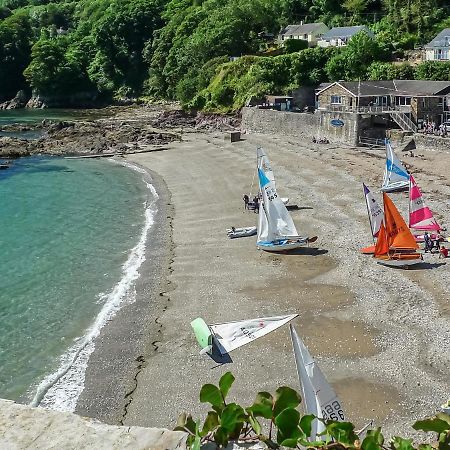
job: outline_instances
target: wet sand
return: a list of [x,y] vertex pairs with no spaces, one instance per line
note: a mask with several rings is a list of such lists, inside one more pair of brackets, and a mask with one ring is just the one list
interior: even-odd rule
[[[231,370],[237,378],[230,395],[244,405],[252,403],[257,392],[263,390],[274,391],[280,384],[299,388],[287,326],[232,353],[233,364],[218,367],[205,356],[200,356],[189,322],[199,316],[211,323],[296,312],[301,316],[293,324],[347,407],[348,416],[360,427],[372,418],[389,433],[413,434],[410,426],[415,419],[435,412],[449,394],[450,350],[450,326],[447,305],[450,287],[448,266],[438,264],[437,256],[425,254],[426,270],[402,271],[379,266],[369,257],[359,254],[358,249],[371,243],[361,187],[362,180],[372,187],[381,185],[384,162],[382,152],[299,143],[279,136],[247,135],[240,143],[225,143],[221,134],[185,133],[181,142],[171,144],[165,151],[134,155],[127,158],[156,172],[165,180],[173,207],[173,258],[169,274],[170,292],[166,293],[168,308],[155,319],[160,329],[157,346],[146,355],[145,364],[136,375],[136,388],[128,395],[123,424],[173,427],[179,412],[188,411],[198,418],[208,409],[198,401],[198,393],[203,383],[216,382],[224,372]],[[318,242],[296,255],[276,255],[256,250],[254,237],[228,240],[224,230],[231,226],[251,226],[256,224],[256,214],[243,211],[242,196],[245,192],[257,193],[256,180],[252,183],[256,145],[263,145],[272,163],[279,193],[302,207],[291,214],[301,234],[319,235]],[[447,199],[450,189],[447,168],[438,166],[438,170],[415,176],[439,218],[450,217]],[[391,194],[402,211],[407,211],[406,194]],[[411,158],[409,163],[422,170],[422,158]],[[431,151],[427,158],[441,158]]]

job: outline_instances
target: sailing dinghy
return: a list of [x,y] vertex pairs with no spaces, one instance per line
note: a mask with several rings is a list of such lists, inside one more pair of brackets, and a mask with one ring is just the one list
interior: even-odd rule
[[[434,217],[432,212],[426,204],[423,196],[419,187],[415,181],[414,177],[411,174],[410,178],[409,193],[409,228],[415,230],[427,231],[432,233],[430,236],[432,240],[439,239],[439,233],[442,228]],[[415,235],[416,242],[424,242],[424,235]]]
[[[383,220],[384,215],[383,211],[366,185],[363,182],[363,187],[367,210],[372,237],[375,238],[377,237]],[[375,250],[375,244],[361,249],[362,254],[373,254]]]
[[229,229],[226,230],[227,232],[228,237],[231,239],[243,237],[252,236],[257,234],[257,228],[253,226],[254,227],[243,227],[237,228],[233,227]]
[[281,252],[295,249],[305,246],[314,241],[318,238],[316,237],[299,236],[297,230],[289,213],[286,207],[278,196],[274,183],[268,178],[262,168],[258,168],[258,173],[260,188],[262,195],[262,201],[259,209],[257,243],[256,244],[259,249],[271,252]]
[[222,363],[232,361],[228,354],[232,351],[257,339],[273,331],[297,317],[297,314],[286,315],[261,318],[212,325],[208,325],[202,318],[198,318],[191,322],[192,327],[198,343],[201,348],[200,354],[208,354],[214,361]]
[[[298,335],[294,327],[290,324],[290,330],[297,370],[303,396],[304,406],[306,414],[312,414],[318,418],[326,420],[342,421],[346,420],[344,412],[340,402],[335,392],[326,379],[319,367],[314,361],[306,347]],[[320,434],[325,431],[325,424],[319,420],[314,420],[311,425],[311,430],[310,441],[320,440]]]
[[410,175],[404,166],[393,151],[390,141],[387,138],[385,143],[386,147],[386,164],[384,174],[383,184],[381,188],[381,192],[390,192],[407,189],[409,185],[409,179]]
[[383,265],[397,267],[405,267],[421,263],[423,259],[421,254],[417,252],[418,245],[402,217],[392,201],[386,193],[383,193],[384,215],[384,220],[380,228],[375,248],[374,257],[378,259],[378,263]]
[[[276,186],[275,181],[274,175],[268,158],[263,148],[259,147],[257,149],[257,168],[261,168],[264,172],[269,180],[273,182],[274,186]],[[283,198],[282,196],[281,200],[286,206],[289,202],[289,198]]]

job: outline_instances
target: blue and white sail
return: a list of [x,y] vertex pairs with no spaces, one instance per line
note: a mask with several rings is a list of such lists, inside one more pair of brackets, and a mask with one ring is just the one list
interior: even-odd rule
[[394,152],[391,145],[390,141],[386,138],[386,164],[384,174],[383,185],[382,183],[381,191],[385,192],[389,192],[406,189],[409,187],[409,181],[410,175],[407,170],[402,163],[398,158]]
[[274,182],[269,179],[262,168],[258,166],[258,175],[262,199],[259,212],[257,243],[258,248],[269,251],[283,251],[300,247],[308,244],[308,238],[300,236],[286,207],[277,193]]
[[[261,168],[265,174],[268,179],[276,186],[274,174],[269,160],[263,148],[259,147],[257,149],[257,168]],[[280,198],[285,205],[289,203],[289,198],[285,197]]]
[[[340,402],[335,392],[328,382],[320,369],[311,356],[309,352],[292,325],[290,325],[290,330],[298,375],[303,396],[305,414],[312,414],[320,419],[339,421],[346,421],[345,416]],[[325,431],[325,425],[320,420],[314,420],[312,424],[310,440],[314,441],[322,439],[318,435]]]

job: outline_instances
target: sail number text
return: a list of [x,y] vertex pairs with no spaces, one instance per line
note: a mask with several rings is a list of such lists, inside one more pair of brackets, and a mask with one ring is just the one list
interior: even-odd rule
[[337,400],[334,401],[326,405],[322,408],[322,413],[323,419],[329,420],[340,421],[344,421],[345,419],[344,413],[340,404]]

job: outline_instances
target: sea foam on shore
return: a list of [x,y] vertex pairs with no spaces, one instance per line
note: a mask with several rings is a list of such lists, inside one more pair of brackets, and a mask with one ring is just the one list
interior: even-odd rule
[[117,163],[142,174],[142,179],[149,191],[148,199],[145,203],[145,221],[138,242],[131,250],[122,268],[122,277],[108,294],[100,294],[100,301],[103,302],[103,306],[91,327],[86,331],[85,335],[81,337],[61,356],[58,370],[45,377],[37,388],[30,406],[41,406],[61,411],[74,411],[79,397],[84,388],[85,373],[90,356],[95,348],[95,340],[99,335],[102,329],[124,305],[135,302],[135,281],[140,277],[139,269],[146,258],[145,251],[149,232],[154,223],[154,219],[158,209],[157,203],[159,197],[152,183],[148,172],[136,165],[121,161]]

